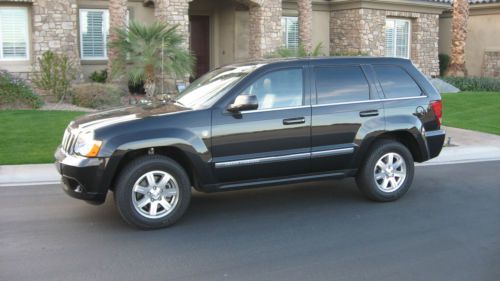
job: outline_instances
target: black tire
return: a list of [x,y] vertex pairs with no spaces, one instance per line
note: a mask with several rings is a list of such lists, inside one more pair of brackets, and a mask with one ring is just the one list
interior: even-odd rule
[[[191,185],[188,176],[182,167],[175,161],[167,157],[159,155],[147,155],[134,160],[127,165],[120,173],[114,193],[114,197],[117,208],[122,218],[128,223],[136,227],[143,229],[154,229],[167,227],[175,223],[186,211],[189,205],[191,197]],[[135,184],[142,176],[151,171],[162,171],[167,173],[174,178],[178,186],[177,199],[176,203],[171,211],[163,217],[159,218],[149,218],[144,216],[134,207],[133,194],[133,189]]]
[[[388,139],[384,139],[376,142],[370,151],[356,177],[356,181],[359,189],[367,198],[374,201],[383,202],[393,201],[398,199],[406,193],[410,187],[413,180],[414,172],[414,161],[412,155],[406,146],[396,141]],[[401,185],[396,184],[395,187],[400,186],[393,191],[384,191],[379,186],[378,182],[382,185],[384,178],[376,180],[375,171],[377,163],[382,157],[390,153],[395,153],[399,155],[405,163],[406,173]],[[390,190],[390,186],[387,187]],[[385,175],[385,173],[380,173]]]

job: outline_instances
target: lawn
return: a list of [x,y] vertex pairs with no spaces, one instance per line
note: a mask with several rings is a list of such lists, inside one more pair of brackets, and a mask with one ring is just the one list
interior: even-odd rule
[[57,111],[25,110],[2,110],[0,113],[0,165],[11,164],[48,163],[53,162],[53,153],[61,141],[64,130],[68,123],[77,116],[85,114],[81,112]]
[[443,122],[445,126],[455,127],[500,135],[500,92],[460,92],[462,93],[450,94],[442,94],[443,100]]

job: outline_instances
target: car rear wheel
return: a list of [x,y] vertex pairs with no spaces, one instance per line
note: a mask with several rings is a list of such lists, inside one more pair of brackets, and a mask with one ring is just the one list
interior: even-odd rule
[[137,159],[127,165],[126,167],[120,174],[114,194],[115,201],[120,214],[125,221],[134,226],[145,229],[152,229],[166,227],[171,225],[177,221],[186,211],[190,201],[191,193],[191,187],[188,176],[181,166],[171,159],[167,157],[158,155],[148,155]]
[[357,184],[362,193],[371,200],[383,202],[392,201],[398,199],[406,193],[411,185],[414,173],[414,165],[413,158],[409,150],[401,143],[391,140],[381,140],[376,143],[361,168],[356,178]]

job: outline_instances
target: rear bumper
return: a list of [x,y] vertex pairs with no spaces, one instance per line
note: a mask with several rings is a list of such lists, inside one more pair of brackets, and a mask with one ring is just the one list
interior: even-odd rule
[[96,204],[104,203],[108,188],[102,185],[102,181],[107,160],[106,158],[88,158],[66,154],[59,146],[55,153],[55,166],[62,177],[63,189],[69,196],[79,199],[89,201]]
[[440,153],[444,144],[445,139],[445,135],[446,135],[444,130],[432,130],[434,131],[429,131],[425,133],[430,159],[433,158],[437,157]]

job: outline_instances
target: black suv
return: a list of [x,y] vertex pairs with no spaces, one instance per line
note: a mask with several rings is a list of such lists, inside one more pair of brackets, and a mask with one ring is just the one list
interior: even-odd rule
[[354,57],[349,58],[294,59],[265,61],[227,66],[214,70],[194,82],[174,100],[116,109],[90,114],[72,121],[65,132],[61,146],[56,151],[56,165],[62,176],[65,190],[70,196],[98,204],[104,202],[108,190],[113,191],[116,204],[123,219],[139,228],[159,228],[174,224],[185,212],[190,202],[191,187],[204,192],[221,191],[354,176],[361,191],[370,199],[378,201],[393,201],[407,192],[414,176],[414,161],[422,162],[437,156],[441,151],[445,136],[441,126],[441,96],[425,77],[407,59]]

